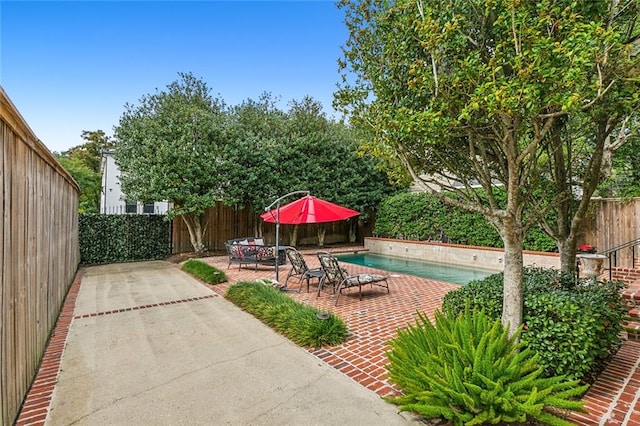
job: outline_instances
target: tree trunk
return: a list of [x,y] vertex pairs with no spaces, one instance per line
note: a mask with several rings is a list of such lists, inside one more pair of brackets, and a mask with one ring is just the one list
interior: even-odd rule
[[524,298],[522,281],[523,277],[523,242],[522,234],[511,225],[505,226],[503,238],[504,242],[504,254],[503,305],[502,324],[510,329],[510,335],[514,334],[522,323],[523,319],[523,300]]
[[357,239],[357,229],[359,224],[359,220],[350,220],[349,223],[350,223],[349,230],[349,234],[348,239],[349,237],[349,243],[355,243]]
[[561,266],[560,270],[563,272],[575,272],[576,268],[576,258],[577,246],[575,237],[572,233],[569,237],[561,241],[557,241],[560,258]]
[[326,227],[324,223],[320,223],[322,224],[318,224],[317,237],[318,235],[318,245],[323,248],[326,232]]
[[190,237],[190,241],[196,253],[201,253],[205,251],[205,246],[203,242],[203,231],[202,222],[204,215],[200,215],[193,213],[188,213],[181,216],[188,229]]
[[291,233],[291,237],[289,242],[289,246],[290,245],[295,247],[297,245],[297,241],[298,235],[299,225],[295,224]]

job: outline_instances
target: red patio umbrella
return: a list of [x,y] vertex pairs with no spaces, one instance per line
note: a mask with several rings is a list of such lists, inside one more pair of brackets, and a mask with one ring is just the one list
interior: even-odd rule
[[306,196],[287,204],[261,214],[261,218],[266,222],[273,223],[278,222],[282,224],[299,224],[320,223],[338,221],[344,220],[359,215],[360,212],[350,209],[310,195]]
[[[344,220],[360,214],[358,211],[352,210],[344,207],[310,195],[308,191],[294,191],[279,198],[267,207],[267,211],[259,216],[266,222],[275,223],[276,227],[276,262],[275,266],[276,280],[279,280],[279,264],[278,260],[280,251],[279,242],[279,224],[291,224],[320,223]],[[304,197],[283,206],[279,203],[284,199],[295,194],[305,194]],[[269,210],[274,204],[277,208]]]

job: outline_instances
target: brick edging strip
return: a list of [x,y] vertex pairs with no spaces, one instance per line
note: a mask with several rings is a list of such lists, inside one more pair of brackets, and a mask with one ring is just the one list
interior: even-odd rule
[[15,426],[36,425],[44,425],[48,414],[53,393],[58,376],[59,368],[69,329],[73,319],[73,313],[82,278],[82,271],[79,269],[67,294],[61,310],[48,342],[36,376],[29,390],[16,420]]
[[220,296],[216,294],[211,294],[209,295],[182,299],[171,301],[154,303],[150,304],[112,310],[79,315],[73,317],[73,319],[80,319],[103,316],[118,313],[140,310],[156,307],[163,306],[171,305],[190,302],[200,300],[208,299],[218,297]]
[[212,298],[220,296],[215,294],[172,301],[156,303],[95,313],[73,316],[74,310],[82,279],[82,271],[79,270],[76,275],[67,295],[60,313],[47,344],[44,355],[35,378],[27,394],[17,418],[15,426],[43,426],[49,412],[54,389],[57,382],[62,357],[71,324],[73,320],[85,318],[102,316],[110,314],[146,309],[154,307],[171,305]]

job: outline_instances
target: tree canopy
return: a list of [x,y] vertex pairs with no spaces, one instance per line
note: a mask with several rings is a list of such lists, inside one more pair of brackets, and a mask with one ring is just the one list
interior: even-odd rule
[[212,96],[205,82],[188,73],[180,73],[180,79],[168,85],[165,90],[143,96],[137,105],[127,104],[114,134],[117,139],[115,147],[115,158],[120,168],[122,191],[129,197],[142,201],[168,200],[173,205],[167,217],[182,217],[189,230],[192,244],[197,252],[205,249],[202,239],[203,214],[207,208],[213,206],[221,197],[221,190],[225,177],[217,165],[227,141],[224,129],[224,104]]
[[73,177],[80,187],[81,191],[79,199],[79,213],[98,213],[100,209],[101,181],[100,169],[101,159],[101,152],[106,149],[110,149],[113,145],[113,141],[102,130],[90,131],[83,130],[81,137],[87,141],[83,144],[75,147],[56,155],[57,159],[61,164]]
[[275,98],[265,92],[256,100],[248,100],[230,109],[221,100],[211,97],[210,90],[202,80],[183,73],[180,80],[169,85],[166,90],[143,96],[137,106],[127,105],[116,131],[116,160],[120,167],[123,192],[129,197],[143,201],[167,200],[173,204],[168,217],[182,217],[189,229],[192,243],[197,252],[204,250],[203,233],[205,229],[204,211],[219,201],[238,208],[252,206],[256,214],[281,195],[298,190],[309,190],[315,195],[363,212],[376,207],[380,200],[397,190],[380,167],[380,161],[369,154],[359,153],[356,133],[344,124],[330,120],[324,114],[321,104],[309,97],[291,102],[289,111],[280,111]]
[[[638,60],[629,41],[637,37],[638,0],[578,2],[568,0],[531,2],[508,0],[452,0],[445,3],[436,0],[360,1],[343,0],[340,4],[345,11],[350,35],[343,48],[343,79],[336,96],[336,105],[349,115],[351,122],[372,130],[377,151],[399,159],[416,179],[451,204],[484,214],[501,235],[505,248],[504,300],[503,319],[514,331],[522,319],[522,243],[525,233],[571,196],[573,178],[580,176],[582,185],[591,189],[599,182],[601,159],[609,136],[621,131],[622,122],[639,109]],[[586,126],[591,134],[583,142],[590,147],[576,164],[567,137],[567,123]],[[497,186],[507,193],[504,202],[496,194]],[[558,192],[544,192],[553,181]],[[457,196],[449,198],[442,189],[453,191]],[[475,189],[480,185],[484,189],[482,198]],[[557,181],[551,173],[559,170]]]

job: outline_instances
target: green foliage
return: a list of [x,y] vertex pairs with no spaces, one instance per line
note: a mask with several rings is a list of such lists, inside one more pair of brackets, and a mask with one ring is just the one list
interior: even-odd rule
[[[589,200],[600,178],[603,153],[609,146],[611,131],[640,110],[640,86],[637,45],[630,43],[639,35],[638,0],[624,0],[620,2],[560,0],[548,1],[476,0],[393,0],[340,0],[349,33],[339,65],[343,75],[333,104],[346,114],[351,124],[371,129],[372,145],[400,160],[412,175],[434,189],[454,190],[459,196],[446,198],[449,203],[483,215],[498,229],[507,250],[504,319],[514,327],[521,324],[521,255],[524,235],[546,217],[555,218],[555,224],[544,228],[556,238],[558,248],[573,242],[587,211]],[[576,155],[573,133],[568,123],[589,130],[584,141],[585,150]],[[560,190],[543,201],[539,197],[551,178]],[[583,194],[579,207],[566,202],[578,186]],[[501,203],[497,188],[506,194],[506,203]],[[487,193],[482,198],[476,194],[478,185]],[[575,262],[563,261],[563,268],[570,268]]]
[[269,94],[263,94],[258,101],[249,100],[232,110],[230,130],[234,143],[228,147],[228,160],[222,166],[227,179],[224,189],[227,204],[251,204],[258,213],[276,198],[293,190],[308,190],[314,195],[360,211],[365,211],[376,208],[381,199],[395,192],[396,188],[381,168],[381,161],[366,153],[360,152],[357,132],[343,124],[329,120],[322,111],[322,105],[308,96],[299,101],[292,101],[290,110],[286,112],[279,110]]
[[203,261],[195,259],[190,259],[182,264],[181,269],[186,272],[209,284],[215,285],[227,281],[227,278],[225,273],[217,268]]
[[69,157],[58,157],[57,159],[60,163],[72,176],[79,186],[81,190],[79,201],[78,211],[80,214],[85,213],[98,213],[100,206],[101,184],[101,176],[99,172],[94,171],[79,158],[74,156]]
[[[598,195],[605,197],[618,197],[625,198],[640,197],[640,136],[637,130],[629,139],[629,140],[616,151],[613,161],[611,176],[606,181],[602,183],[598,190]],[[640,116],[636,121],[640,123]],[[636,124],[636,128],[640,125]]]
[[320,347],[324,345],[336,345],[342,343],[347,338],[347,330],[343,321],[332,313],[328,313],[328,318],[320,320],[317,316],[317,310],[306,305],[301,304],[293,300],[275,288],[255,282],[243,282],[235,284],[229,288],[225,297],[241,308],[245,310],[294,342],[301,346]]
[[385,237],[396,237],[419,240],[443,240],[446,223],[449,209],[436,199],[426,193],[411,193],[403,192],[385,199],[378,208],[374,230],[375,234]]
[[97,173],[100,173],[101,156],[102,151],[114,148],[113,147],[113,140],[102,130],[91,131],[83,130],[81,136],[86,142],[81,145],[77,146],[65,151],[61,155],[62,157],[73,158],[77,159],[87,166],[91,170]]
[[115,131],[117,139],[115,147],[115,158],[121,172],[120,179],[123,191],[129,198],[142,201],[167,200],[173,204],[169,218],[192,213],[198,215],[213,205],[219,197],[219,188],[224,178],[216,164],[220,159],[223,147],[226,143],[222,125],[221,102],[211,97],[209,89],[205,83],[190,74],[180,73],[181,79],[168,85],[166,90],[143,96],[137,106],[128,104]]
[[82,131],[82,138],[88,142],[70,149],[57,156],[57,159],[64,168],[70,173],[81,189],[79,200],[79,213],[98,213],[100,209],[101,181],[101,173],[100,169],[101,157],[101,151],[112,147],[113,143],[107,135],[101,130],[95,131]]
[[181,79],[169,85],[167,90],[144,96],[137,106],[128,105],[115,132],[117,139],[115,158],[120,167],[123,192],[133,200],[167,200],[173,204],[169,217],[183,216],[196,251],[203,251],[201,230],[205,228],[202,213],[217,201],[240,208],[250,204],[259,213],[276,198],[294,190],[309,190],[315,195],[360,211],[375,208],[381,199],[396,190],[380,167],[380,162],[370,155],[359,155],[355,134],[346,125],[328,120],[322,110],[322,105],[307,96],[300,102],[292,101],[292,109],[286,113],[278,109],[270,94],[264,93],[257,101],[249,100],[234,108],[227,108],[222,101],[211,97],[207,85],[190,74],[180,73]]
[[517,343],[517,334],[510,337],[498,318],[494,320],[481,311],[475,313],[468,309],[459,315],[435,313],[435,322],[431,323],[425,315],[420,315],[415,325],[399,331],[397,337],[390,342],[391,349],[387,354],[390,362],[388,366],[390,380],[400,386],[404,395],[389,399],[399,405],[401,410],[415,412],[427,418],[442,418],[452,421],[454,425],[478,425],[504,423],[511,424],[534,420],[551,425],[567,425],[572,424],[556,414],[558,409],[582,411],[583,402],[575,399],[586,391],[589,386],[579,386],[577,380],[569,381],[562,376],[543,378],[542,371],[537,362],[537,354],[530,348]]
[[93,264],[112,263],[141,260],[163,259],[171,253],[171,223],[162,216],[156,215],[118,215],[80,214],[79,219],[79,229],[80,263],[85,264]]
[[[384,199],[377,212],[374,230],[376,234],[384,237],[401,238],[420,240],[430,240],[489,247],[502,247],[503,243],[496,229],[480,213],[474,213],[448,205],[426,192],[408,193],[404,192]],[[524,248],[528,250],[541,251],[556,251],[555,242],[538,228],[533,228],[526,235],[524,241]]]
[[[525,268],[523,284],[524,288],[524,329],[521,340],[531,349],[538,352],[546,376],[563,375],[590,383],[606,361],[619,347],[622,321],[626,314],[625,304],[620,292],[623,283],[609,281],[599,282],[583,279],[577,280],[571,275],[564,275],[555,270],[538,268]],[[467,304],[473,309],[483,309],[490,317],[499,318],[502,314],[502,274],[495,274],[480,281],[476,281],[447,294],[443,300],[443,310],[452,314],[463,312]]]

